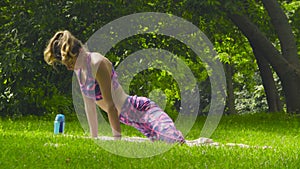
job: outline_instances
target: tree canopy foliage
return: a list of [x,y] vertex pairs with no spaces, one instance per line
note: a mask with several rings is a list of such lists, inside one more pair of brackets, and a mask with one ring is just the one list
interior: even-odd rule
[[[169,13],[185,19],[191,22],[207,35],[218,53],[217,57],[224,65],[228,85],[226,114],[237,113],[286,110],[291,113],[300,113],[300,107],[297,100],[300,96],[300,44],[299,30],[300,20],[300,2],[295,0],[284,1],[266,0],[259,2],[253,0],[239,1],[211,0],[203,1],[187,0],[181,1],[159,0],[149,1],[135,0],[134,2],[126,0],[100,1],[94,0],[84,1],[80,0],[68,1],[17,1],[5,0],[0,2],[1,17],[0,22],[0,84],[0,111],[2,116],[11,115],[25,115],[29,114],[42,115],[46,113],[65,113],[73,111],[72,98],[72,73],[61,66],[57,66],[55,70],[43,61],[43,51],[47,42],[56,31],[67,29],[84,42],[97,30],[111,21],[123,16],[139,12],[156,12]],[[124,40],[116,45],[106,56],[117,66],[125,58],[130,54],[141,49],[154,48],[161,48],[170,51],[185,61],[198,79],[201,101],[199,114],[207,114],[210,101],[210,84],[208,75],[203,65],[189,47],[169,37],[152,34],[143,34]],[[167,97],[167,112],[180,108],[180,95],[176,83],[170,74],[165,71],[153,69],[139,73],[131,83],[131,93],[147,96],[149,92],[155,89],[162,89]]]

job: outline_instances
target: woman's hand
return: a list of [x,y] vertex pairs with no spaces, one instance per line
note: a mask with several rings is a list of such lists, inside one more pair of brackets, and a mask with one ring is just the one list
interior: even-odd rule
[[120,133],[119,135],[114,135],[113,138],[114,136],[114,140],[121,140],[122,137]]

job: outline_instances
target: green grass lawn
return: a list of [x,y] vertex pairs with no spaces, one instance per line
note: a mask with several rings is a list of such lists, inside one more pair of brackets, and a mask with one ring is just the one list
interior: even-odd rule
[[[80,124],[74,117],[71,121],[66,115],[67,120],[65,134],[75,136],[71,137],[53,134],[53,122],[55,115],[47,119],[45,118],[29,117],[14,119],[0,119],[0,168],[6,169],[13,168],[122,168],[200,168],[276,168],[280,169],[285,168],[300,168],[300,117],[293,117],[283,114],[272,114],[258,113],[255,114],[227,116],[223,116],[221,122],[211,138],[215,141],[222,144],[231,143],[240,143],[259,147],[246,148],[223,146],[218,147],[212,146],[204,146],[192,147],[176,145],[164,153],[155,156],[144,158],[128,158],[116,155],[105,150],[92,139],[86,139]],[[166,145],[163,143],[131,143],[120,141],[104,142],[114,147],[128,145],[126,152],[131,153],[130,146],[138,146],[145,151],[152,151],[148,148],[163,149]],[[201,117],[197,121],[193,128],[186,138],[193,139],[199,136],[205,118]],[[122,126],[123,132],[126,135],[140,136],[134,129]],[[270,146],[271,148],[263,149],[262,146]]]

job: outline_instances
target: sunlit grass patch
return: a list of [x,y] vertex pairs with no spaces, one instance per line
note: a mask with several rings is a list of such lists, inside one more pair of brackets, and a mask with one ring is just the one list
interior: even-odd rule
[[[66,126],[65,135],[53,135],[53,119],[42,119],[35,117],[27,117],[19,119],[0,119],[0,168],[296,168],[300,166],[299,154],[300,150],[299,131],[300,122],[299,118],[281,114],[252,114],[254,115],[230,116],[224,116],[221,121],[218,127],[211,137],[214,141],[219,142],[221,146],[200,146],[190,147],[186,145],[175,145],[170,147],[164,143],[153,143],[149,142],[141,143],[136,143],[120,141],[101,141],[87,138],[88,134],[85,134],[79,122],[75,119],[66,121]],[[205,118],[200,117],[194,125],[190,133],[188,134],[187,139],[192,139],[197,138],[200,134]],[[123,134],[129,136],[140,136],[133,128],[122,126]],[[236,146],[231,147],[225,145],[228,143],[240,143],[250,145],[249,149]],[[154,153],[166,149],[161,153],[156,154]],[[263,148],[263,146],[271,146],[268,148]],[[118,155],[118,151],[124,153]]]

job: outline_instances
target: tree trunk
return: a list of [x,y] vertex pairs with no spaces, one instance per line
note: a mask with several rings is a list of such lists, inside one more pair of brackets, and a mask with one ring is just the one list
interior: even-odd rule
[[268,63],[264,58],[260,52],[255,48],[253,48],[253,51],[256,58],[262,80],[262,81],[266,95],[266,97],[269,109],[269,112],[279,112],[283,110],[279,95],[275,83],[273,76],[273,73]]
[[227,98],[226,102],[228,110],[227,109],[227,114],[235,114],[237,113],[235,107],[235,103],[233,83],[233,78],[232,80],[233,72],[233,68],[230,64],[226,63],[225,64],[224,66],[225,70],[226,77],[227,91]]
[[285,93],[286,97],[287,108],[289,112],[294,112],[300,114],[300,100],[299,102],[300,96],[300,62],[297,50],[297,46],[295,37],[291,26],[288,21],[288,19],[277,0],[262,0],[263,4],[269,15],[271,19],[272,24],[274,27],[280,41],[281,49],[282,56],[289,62],[291,69],[289,69],[286,75],[282,77],[282,81],[283,89]]
[[262,0],[263,4],[269,15],[271,19],[272,24],[274,27],[280,41],[281,51],[283,57],[292,65],[299,69],[300,69],[300,61],[297,52],[297,47],[296,40],[293,33],[291,25],[289,23],[288,19],[277,0]]
[[[286,100],[287,110],[290,113],[296,113],[300,114],[300,100],[299,102],[300,96],[300,64],[299,59],[286,59],[273,45],[267,38],[258,28],[258,27],[251,22],[247,17],[237,14],[229,14],[230,19],[234,22],[236,26],[240,29],[247,38],[252,46],[252,48],[259,50],[268,62],[273,68],[275,70],[281,81]],[[290,63],[292,60],[299,60],[296,62]],[[299,57],[297,56],[291,55],[290,57]]]

